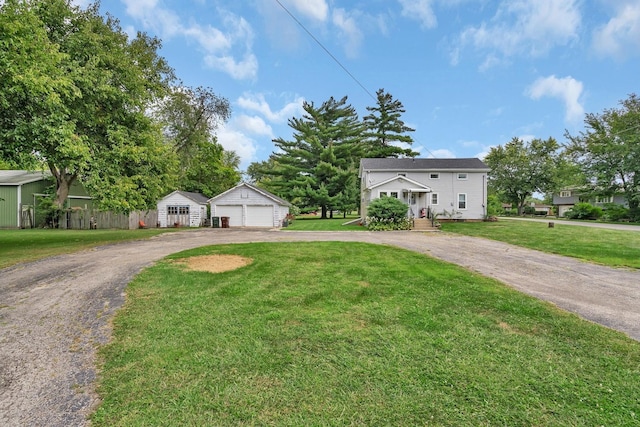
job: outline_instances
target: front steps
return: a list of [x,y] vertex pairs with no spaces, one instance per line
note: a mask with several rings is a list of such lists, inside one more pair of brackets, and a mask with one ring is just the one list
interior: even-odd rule
[[431,219],[425,218],[414,218],[413,221],[412,231],[439,231],[439,227],[436,227],[432,226],[432,222]]

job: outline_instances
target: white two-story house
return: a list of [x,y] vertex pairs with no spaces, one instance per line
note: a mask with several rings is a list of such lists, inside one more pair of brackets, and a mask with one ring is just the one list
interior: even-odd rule
[[485,163],[476,158],[452,158],[446,159],[424,158],[364,158],[360,160],[359,175],[361,186],[361,215],[364,219],[367,214],[367,207],[372,200],[382,197],[395,197],[408,204],[408,216],[413,218],[428,217],[436,213],[440,219],[481,220],[486,217],[487,195],[487,174],[490,170]]

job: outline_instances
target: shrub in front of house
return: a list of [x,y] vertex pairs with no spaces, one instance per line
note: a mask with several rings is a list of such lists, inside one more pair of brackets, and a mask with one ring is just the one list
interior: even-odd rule
[[370,230],[377,231],[400,230],[407,230],[411,228],[411,222],[407,217],[408,206],[400,200],[394,197],[383,197],[374,200],[370,203],[367,209],[368,215],[366,219],[366,225]]
[[570,209],[565,213],[565,217],[569,219],[591,220],[595,220],[601,217],[603,213],[602,208],[583,202],[584,203],[577,203]]
[[608,203],[603,206],[603,212],[602,219],[614,222],[626,220],[630,220],[630,210],[622,205],[612,203]]

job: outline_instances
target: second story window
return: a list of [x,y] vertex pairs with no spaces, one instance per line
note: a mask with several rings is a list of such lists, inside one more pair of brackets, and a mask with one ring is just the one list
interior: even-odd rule
[[571,191],[561,191],[560,193],[560,197],[571,197]]

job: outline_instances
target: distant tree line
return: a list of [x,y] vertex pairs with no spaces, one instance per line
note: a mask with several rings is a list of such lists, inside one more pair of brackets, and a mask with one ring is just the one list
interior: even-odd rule
[[[493,197],[517,207],[518,215],[523,213],[526,203],[534,193],[544,193],[549,201],[553,194],[564,188],[582,189],[583,193],[595,197],[609,197],[622,193],[628,205],[627,218],[640,222],[640,100],[636,94],[630,94],[627,99],[620,101],[619,107],[605,110],[601,113],[588,113],[585,118],[585,130],[575,135],[565,132],[567,143],[561,146],[553,137],[546,140],[536,139],[529,142],[516,138],[503,145],[492,148],[484,160],[491,169],[488,182]],[[615,216],[620,216],[618,208]]]

